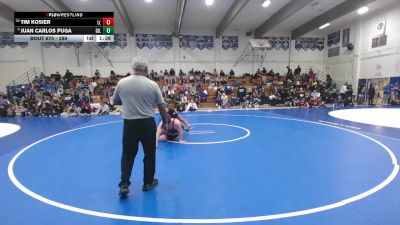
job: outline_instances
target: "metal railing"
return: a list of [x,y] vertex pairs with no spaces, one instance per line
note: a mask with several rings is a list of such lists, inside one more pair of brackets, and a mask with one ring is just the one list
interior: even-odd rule
[[34,67],[29,70],[25,72],[16,78],[5,87],[1,88],[4,90],[9,86],[14,86],[22,84],[27,84],[32,82],[36,76],[39,76],[41,71],[40,72],[40,68],[36,67]]
[[[310,66],[311,69],[315,72],[316,72],[317,75],[317,79],[322,81],[325,82],[326,78],[328,74],[329,73],[326,73],[314,67]],[[344,83],[339,81],[335,79],[331,76],[332,79],[335,84],[336,84],[336,88],[339,89]]]

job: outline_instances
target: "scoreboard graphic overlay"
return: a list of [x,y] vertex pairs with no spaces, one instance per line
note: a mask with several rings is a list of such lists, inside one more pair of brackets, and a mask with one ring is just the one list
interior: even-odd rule
[[32,41],[47,42],[114,42],[114,12],[14,12],[14,42],[28,42]]

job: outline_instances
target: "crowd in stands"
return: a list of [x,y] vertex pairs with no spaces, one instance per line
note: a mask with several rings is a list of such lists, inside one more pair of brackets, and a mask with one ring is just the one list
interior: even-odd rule
[[[20,117],[31,116],[59,116],[63,115],[67,116],[82,115],[102,115],[107,114],[114,108],[109,104],[108,99],[112,94],[113,90],[112,88],[118,81],[117,77],[110,76],[109,80],[100,78],[100,74],[97,69],[93,78],[88,78],[80,76],[75,76],[67,69],[63,77],[59,72],[47,77],[43,72],[34,78],[33,81],[27,84],[23,84],[7,87],[7,93],[0,95],[0,116],[5,116],[12,117],[16,116]],[[93,104],[93,96],[103,96],[105,99],[97,104]],[[115,74],[112,70],[111,74]]]
[[287,73],[284,77],[278,73],[274,73],[273,70],[268,71],[264,68],[259,70],[253,75],[245,74],[243,79],[236,76],[233,70],[226,74],[222,69],[218,74],[216,70],[212,72],[190,70],[187,74],[180,70],[178,76],[174,70],[156,72],[152,70],[149,74],[149,77],[157,81],[166,81],[161,84],[161,89],[166,99],[170,103],[175,104],[178,111],[188,111],[193,110],[192,104],[198,105],[207,101],[210,92],[214,92],[215,103],[218,108],[227,108],[238,106],[245,108],[264,106],[283,106],[316,107],[323,106],[327,103],[331,103],[351,105],[352,93],[351,86],[346,85],[346,90],[341,96],[336,91],[336,85],[332,78],[328,75],[325,82],[318,80],[315,72],[311,69],[306,73],[301,73],[300,66],[295,69],[294,73],[289,66]]
[[[214,70],[210,72],[196,70],[192,69],[186,73],[181,70],[177,73],[172,69],[158,72],[151,70],[147,76],[158,83],[165,99],[169,106],[175,108],[179,111],[195,111],[203,104],[212,103],[219,108],[239,107],[244,108],[256,108],[262,106],[281,106],[306,108],[311,107],[319,107],[331,104],[349,106],[353,106],[353,91],[351,85],[345,84],[338,88],[333,79],[327,74],[325,81],[317,79],[317,74],[311,69],[304,73],[299,66],[293,70],[288,66],[286,74],[282,75],[272,70],[268,71],[265,67],[258,69],[256,73],[237,76],[233,70],[227,72]],[[42,73],[28,84],[23,84],[7,87],[7,93],[0,94],[0,117],[7,116],[11,117],[18,116],[65,116],[88,115],[106,115],[112,112],[119,112],[118,108],[114,107],[109,100],[117,83],[122,77],[111,71],[109,77],[102,77],[99,71],[95,71],[93,77],[75,76],[67,69],[64,76],[57,72],[48,76]],[[399,95],[391,97],[391,104],[398,104]]]

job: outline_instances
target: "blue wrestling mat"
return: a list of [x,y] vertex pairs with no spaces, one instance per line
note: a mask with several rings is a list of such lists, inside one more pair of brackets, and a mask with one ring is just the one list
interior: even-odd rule
[[201,223],[284,224],[296,225],[323,224],[331,225],[358,224],[362,225],[375,224],[400,225],[400,182],[398,176],[398,162],[400,146],[400,134],[399,129],[367,125],[333,118],[328,115],[329,109],[280,109],[276,110],[240,110],[181,114],[193,125],[193,129],[185,134],[186,144],[161,142],[157,150],[157,176],[161,184],[151,192],[142,192],[143,154],[141,149],[136,158],[132,176],[131,192],[127,199],[121,200],[118,196],[118,188],[122,143],[122,122],[120,116],[65,118],[44,118],[2,119],[0,122],[19,124],[22,130],[0,139],[0,179],[2,184],[0,190],[0,225],[54,225],[88,224],[95,225],[122,224]]

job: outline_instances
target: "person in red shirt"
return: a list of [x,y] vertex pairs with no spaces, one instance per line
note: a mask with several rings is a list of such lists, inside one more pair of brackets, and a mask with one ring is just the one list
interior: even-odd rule
[[301,98],[299,102],[299,107],[302,108],[309,108],[309,103],[303,98]]
[[90,101],[85,101],[81,106],[81,114],[88,114],[90,115],[92,111],[91,106],[89,102]]
[[308,103],[310,107],[315,107],[316,105],[316,99],[314,98],[309,98]]

